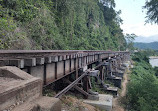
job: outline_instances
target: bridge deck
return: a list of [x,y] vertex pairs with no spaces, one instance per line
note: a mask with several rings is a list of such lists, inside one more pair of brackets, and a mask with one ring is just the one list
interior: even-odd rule
[[84,50],[0,50],[0,66],[15,66],[20,68],[26,72],[36,77],[37,77],[41,78],[44,82],[45,85],[49,84],[64,77],[73,72],[78,71],[78,69],[83,68],[88,65],[107,58],[117,56],[122,56],[128,54],[128,52],[124,51],[106,51],[100,50],[102,51]]

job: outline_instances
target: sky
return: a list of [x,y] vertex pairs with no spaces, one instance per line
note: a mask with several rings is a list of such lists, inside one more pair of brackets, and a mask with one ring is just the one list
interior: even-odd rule
[[141,40],[142,38],[143,37],[148,38],[153,39],[151,38],[157,36],[157,41],[158,39],[158,25],[154,24],[153,25],[149,24],[146,24],[145,26],[145,20],[146,20],[145,16],[146,16],[145,10],[141,9],[143,8],[141,7],[145,5],[145,0],[115,0],[116,5],[116,9],[117,11],[120,10],[122,11],[122,14],[120,15],[123,20],[123,25],[122,23],[121,27],[124,31],[124,33],[132,34],[133,33],[137,35],[137,36],[141,36]]

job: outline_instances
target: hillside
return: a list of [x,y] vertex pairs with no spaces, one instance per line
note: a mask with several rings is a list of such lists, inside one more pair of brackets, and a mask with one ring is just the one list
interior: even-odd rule
[[135,44],[134,42],[134,47],[141,49],[149,49],[158,50],[158,42],[145,43],[137,42]]
[[150,37],[139,36],[135,38],[134,42],[148,43],[158,41],[158,35],[156,34],[157,35],[148,36]]
[[122,21],[119,15],[121,13],[114,10],[115,5],[116,5],[114,1],[101,0],[105,2],[99,2],[100,0],[0,0],[0,49],[49,49],[78,50],[120,50],[118,49],[124,50],[126,43],[124,36],[120,27],[120,24]]

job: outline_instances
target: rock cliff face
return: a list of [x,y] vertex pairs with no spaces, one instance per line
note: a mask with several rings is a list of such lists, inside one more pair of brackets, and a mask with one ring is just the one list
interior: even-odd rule
[[0,3],[0,49],[65,49],[96,50],[119,50],[119,49],[123,50],[126,43],[123,35],[119,25],[122,21],[118,14],[121,13],[114,10],[115,3],[110,1],[109,2],[105,1],[104,3],[99,2],[99,0],[46,0],[48,1],[40,0],[1,0]]

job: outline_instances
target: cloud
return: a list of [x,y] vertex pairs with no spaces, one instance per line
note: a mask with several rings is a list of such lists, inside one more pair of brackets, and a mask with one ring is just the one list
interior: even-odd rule
[[144,25],[143,23],[138,23],[140,24],[124,24],[120,27],[124,30],[124,33],[129,33],[129,34],[133,33],[137,35],[138,36],[149,37],[154,35],[158,35],[158,25],[153,24],[155,25],[148,24]]

